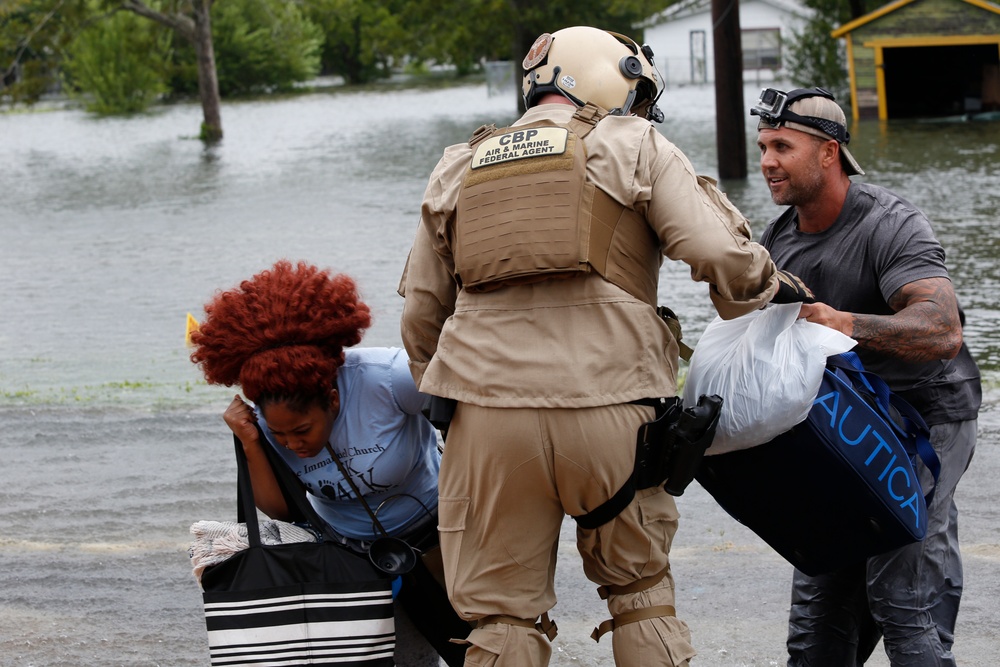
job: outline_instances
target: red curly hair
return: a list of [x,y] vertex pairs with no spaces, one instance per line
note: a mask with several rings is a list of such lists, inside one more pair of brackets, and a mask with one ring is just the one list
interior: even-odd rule
[[247,398],[259,405],[272,401],[286,402],[299,410],[313,404],[327,405],[340,367],[344,361],[344,348],[358,344],[371,321],[370,309],[359,298],[354,280],[344,274],[334,275],[301,261],[294,266],[288,260],[280,260],[272,267],[244,281],[235,289],[219,293],[205,306],[206,320],[190,338],[195,347],[190,359],[200,366],[208,383],[240,387]]

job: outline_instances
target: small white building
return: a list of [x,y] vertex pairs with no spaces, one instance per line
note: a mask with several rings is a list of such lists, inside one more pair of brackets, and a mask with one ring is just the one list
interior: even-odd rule
[[[636,26],[644,31],[644,41],[652,48],[656,65],[663,76],[667,87],[714,82],[714,61],[711,0],[681,0]],[[745,82],[775,81],[786,78],[784,44],[792,35],[792,31],[800,32],[813,11],[796,0],[739,0],[739,8]]]

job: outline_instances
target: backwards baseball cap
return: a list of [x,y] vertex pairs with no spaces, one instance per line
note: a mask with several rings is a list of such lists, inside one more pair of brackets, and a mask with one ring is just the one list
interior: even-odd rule
[[756,104],[750,111],[751,115],[760,116],[757,130],[766,129],[777,129],[783,126],[813,135],[826,140],[833,139],[839,142],[841,161],[846,175],[861,175],[865,173],[847,148],[851,136],[846,128],[846,116],[829,91],[819,87],[807,89],[796,89],[787,93],[770,88],[763,89]]

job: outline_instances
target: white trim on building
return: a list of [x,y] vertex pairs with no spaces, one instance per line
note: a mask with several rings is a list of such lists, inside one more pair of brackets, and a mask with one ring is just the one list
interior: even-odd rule
[[[711,0],[682,0],[637,25],[644,31],[644,40],[653,50],[655,63],[663,76],[668,87],[714,82],[714,63]],[[793,31],[800,31],[814,11],[794,0],[739,0],[739,7],[744,57],[744,80],[748,82],[781,80],[785,78],[784,59],[784,43],[791,38]]]

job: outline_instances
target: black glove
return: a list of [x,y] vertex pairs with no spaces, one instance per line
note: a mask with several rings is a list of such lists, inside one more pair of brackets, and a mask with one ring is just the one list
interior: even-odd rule
[[779,287],[771,301],[773,303],[783,304],[800,302],[805,303],[815,303],[815,297],[809,288],[804,284],[800,278],[786,271],[778,270],[777,275]]

